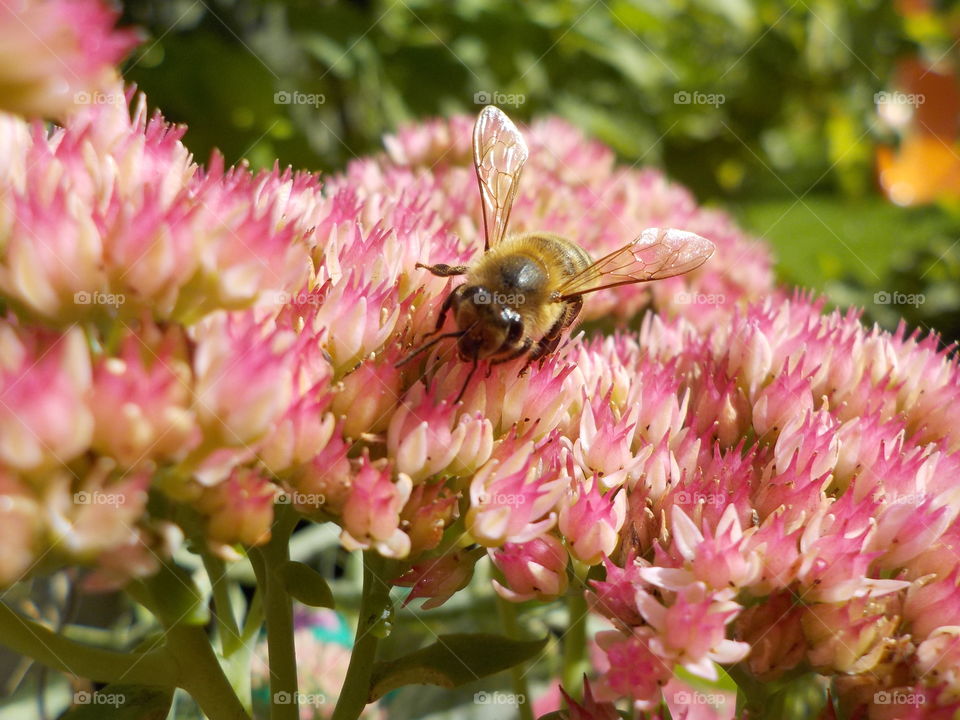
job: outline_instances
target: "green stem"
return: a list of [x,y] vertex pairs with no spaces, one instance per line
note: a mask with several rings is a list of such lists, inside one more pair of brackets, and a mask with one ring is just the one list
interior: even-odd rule
[[166,637],[167,647],[173,652],[180,670],[178,685],[191,695],[207,718],[211,720],[251,720],[221,667],[204,628],[199,626],[175,625],[168,630]]
[[587,637],[587,617],[588,613],[586,597],[583,589],[578,585],[571,589],[567,597],[568,621],[568,629],[563,638],[563,669],[562,678],[564,688],[570,696],[578,700],[582,697],[582,678],[587,669],[586,655]]
[[357,720],[368,702],[372,674],[379,638],[375,626],[380,622],[389,603],[390,588],[386,574],[386,560],[374,551],[364,551],[363,556],[363,590],[354,644],[346,676],[331,720]]
[[189,693],[209,720],[250,720],[250,716],[227,678],[211,643],[206,628],[209,618],[203,597],[188,574],[179,566],[163,564],[154,576],[129,583],[126,589],[130,596],[150,611],[164,627],[164,646],[172,660],[171,664],[176,674],[173,684]]
[[[512,679],[513,690],[518,699],[517,706],[520,720],[533,720],[531,698],[524,668],[524,663],[512,666],[510,670]],[[514,604],[497,595],[497,603],[500,617],[506,636],[515,639],[523,639],[516,615],[516,608]],[[522,696],[523,702],[518,701]]]
[[297,668],[294,635],[292,598],[286,591],[280,572],[283,565],[289,561],[289,546],[290,536],[297,522],[297,516],[290,505],[280,504],[275,506],[276,521],[269,543],[251,550],[249,555],[262,596],[262,605],[266,623],[270,676],[271,720],[298,720],[299,716]]
[[215,614],[222,652],[225,658],[229,658],[241,645],[241,640],[229,593],[230,587],[226,574],[226,566],[222,559],[206,549],[202,554],[203,563],[211,583],[215,610]]
[[135,684],[162,686],[174,686],[177,679],[170,651],[166,647],[139,653],[128,653],[96,648],[67,638],[34,621],[24,617],[5,604],[0,602],[0,643],[21,655],[29,657],[46,666],[59,671],[101,682],[124,682]]

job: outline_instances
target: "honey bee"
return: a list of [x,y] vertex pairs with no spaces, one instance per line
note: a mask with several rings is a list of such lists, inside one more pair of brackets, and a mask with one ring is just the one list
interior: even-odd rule
[[528,157],[528,149],[521,133],[507,116],[495,106],[486,106],[479,114],[473,133],[473,156],[481,197],[485,244],[484,253],[472,266],[428,265],[415,265],[441,277],[466,275],[466,282],[452,289],[442,305],[433,334],[439,333],[452,310],[458,330],[436,337],[407,356],[400,365],[445,338],[456,338],[459,357],[473,365],[455,402],[461,398],[480,360],[487,360],[491,366],[527,357],[521,375],[531,364],[557,350],[563,332],[574,324],[581,310],[585,293],[627,284],[657,280],[689,272],[704,263],[716,250],[712,242],[693,233],[674,229],[648,228],[632,241],[594,262],[586,250],[569,240],[548,232],[529,232],[507,236],[508,221],[518,190],[521,172]]

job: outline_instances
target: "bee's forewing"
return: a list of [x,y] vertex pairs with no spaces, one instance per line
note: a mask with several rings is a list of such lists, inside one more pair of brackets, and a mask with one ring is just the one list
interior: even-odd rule
[[715,246],[711,241],[692,232],[669,228],[647,228],[633,241],[598,260],[565,282],[557,291],[558,298],[565,300],[582,294],[620,285],[657,280],[686,273],[703,264],[715,252]]
[[507,115],[494,106],[487,106],[480,112],[474,129],[473,144],[474,160],[481,197],[486,249],[493,247],[499,243],[505,235],[511,209],[518,191],[520,174],[528,155],[528,149],[522,135]]

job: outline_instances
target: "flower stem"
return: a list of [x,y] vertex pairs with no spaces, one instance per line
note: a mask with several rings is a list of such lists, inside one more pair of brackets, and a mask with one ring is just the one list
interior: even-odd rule
[[70,639],[54,632],[43,624],[24,617],[4,603],[0,603],[0,643],[19,654],[31,658],[44,665],[53,669],[100,682],[121,682],[135,684],[159,686],[173,686],[177,683],[176,670],[170,651],[164,647],[140,653],[120,652],[93,647]]
[[249,720],[250,717],[226,676],[211,643],[206,627],[209,618],[202,595],[192,582],[188,573],[176,565],[162,564],[155,575],[129,583],[126,589],[130,596],[150,611],[164,627],[163,642],[175,674],[173,684],[189,693],[209,720]]
[[364,551],[363,556],[363,590],[354,644],[346,676],[331,720],[356,720],[364,710],[369,698],[371,679],[379,638],[376,626],[381,620],[388,605],[390,588],[385,572],[387,561],[374,551]]
[[298,720],[298,681],[294,635],[292,598],[287,592],[279,573],[280,569],[289,559],[289,540],[297,521],[297,516],[290,505],[278,504],[274,507],[276,523],[272,530],[270,541],[263,546],[252,548],[249,555],[262,596],[262,605],[266,623],[270,673],[271,720]]
[[[533,720],[531,698],[523,664],[513,666],[510,670],[514,694],[518,697],[517,706],[520,720]],[[522,639],[516,616],[516,608],[514,604],[497,595],[497,602],[501,623],[507,636],[514,639]],[[524,702],[518,701],[521,696]]]
[[208,575],[212,588],[216,620],[221,647],[224,657],[229,658],[240,646],[241,640],[230,597],[230,582],[227,578],[225,564],[222,559],[208,550],[204,550],[202,554],[203,563]]
[[568,629],[563,638],[563,671],[562,678],[564,688],[571,697],[580,700],[582,693],[582,676],[587,671],[586,654],[587,636],[586,627],[588,612],[586,598],[583,589],[572,588],[567,597],[568,621]]
[[169,629],[166,638],[167,645],[175,656],[180,669],[180,680],[177,684],[188,692],[197,703],[204,714],[211,720],[249,720],[249,716],[220,666],[205,629],[199,626],[175,625]]

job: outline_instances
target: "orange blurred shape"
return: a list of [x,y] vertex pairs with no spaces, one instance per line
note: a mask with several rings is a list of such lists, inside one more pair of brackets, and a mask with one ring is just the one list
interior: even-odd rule
[[877,160],[880,184],[889,199],[900,206],[916,205],[960,197],[960,151],[955,144],[931,134],[914,133],[905,137],[896,153],[889,147],[877,147]]

